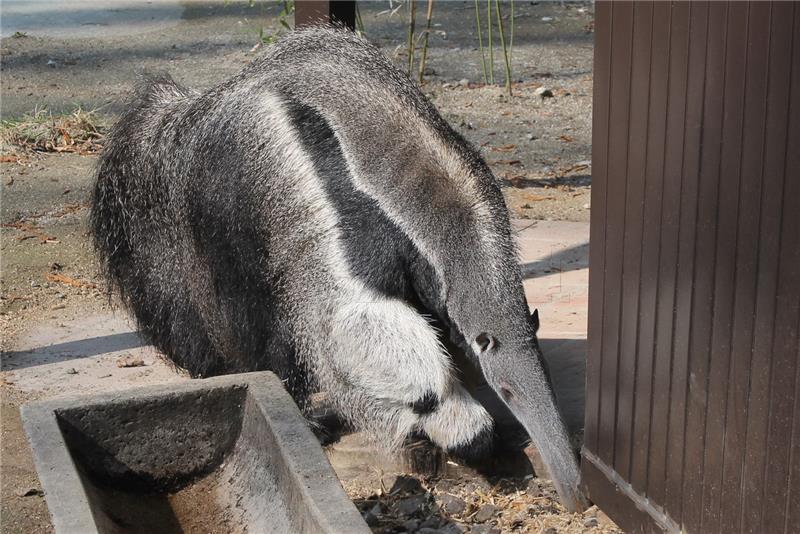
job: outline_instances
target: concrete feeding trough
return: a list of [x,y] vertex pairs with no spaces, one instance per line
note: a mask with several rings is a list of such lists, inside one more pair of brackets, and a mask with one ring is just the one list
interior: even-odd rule
[[274,373],[257,372],[138,389],[120,393],[37,402],[23,406],[22,415],[55,529],[58,533],[219,532],[332,532],[363,533],[370,532],[353,503],[348,499],[313,433]]

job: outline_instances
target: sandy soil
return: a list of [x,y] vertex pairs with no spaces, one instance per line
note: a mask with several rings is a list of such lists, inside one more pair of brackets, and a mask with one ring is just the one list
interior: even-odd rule
[[[513,62],[514,96],[508,97],[501,86],[483,84],[475,35],[473,2],[438,2],[436,8],[424,91],[456,129],[479,148],[503,184],[508,204],[516,215],[524,218],[586,221],[589,217],[592,35],[586,29],[592,20],[592,4],[518,3]],[[2,479],[0,489],[3,532],[48,532],[52,529],[19,420],[18,406],[30,400],[63,392],[65,385],[33,391],[19,387],[5,357],[17,348],[21,338],[47,325],[55,326],[109,311],[110,304],[98,275],[87,238],[88,199],[96,157],[71,154],[35,154],[4,147],[23,158],[12,161],[0,160],[2,198],[0,202],[0,285],[0,347],[4,353],[0,382],[2,409]],[[230,2],[176,1],[180,18],[147,31],[127,31],[133,22],[70,39],[68,31],[35,33],[0,40],[1,118],[12,119],[46,105],[53,113],[68,113],[77,107],[98,110],[103,122],[112,123],[139,71],[167,70],[184,84],[203,89],[222,81],[257,56],[258,31],[274,32],[278,28],[277,9],[270,3]],[[388,2],[363,2],[362,13],[368,36],[399,62],[404,62],[405,15],[402,9],[395,15],[387,14]],[[167,371],[153,363],[154,373],[130,372],[123,386],[165,379]],[[496,81],[502,82],[501,58],[496,47]],[[535,91],[543,85],[554,95],[543,99]],[[62,377],[49,378],[56,384]]]

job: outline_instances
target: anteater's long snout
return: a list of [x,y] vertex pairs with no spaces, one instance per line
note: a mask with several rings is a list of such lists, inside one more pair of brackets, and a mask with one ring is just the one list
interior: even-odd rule
[[562,503],[571,512],[581,512],[589,506],[579,488],[580,474],[577,459],[572,449],[565,426],[557,408],[552,391],[541,366],[535,358],[517,358],[509,355],[504,357],[496,354],[479,358],[481,366],[488,382],[526,430],[548,469]]

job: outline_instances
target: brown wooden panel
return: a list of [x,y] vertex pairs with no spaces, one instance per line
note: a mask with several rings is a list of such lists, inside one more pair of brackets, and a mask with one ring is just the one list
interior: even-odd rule
[[[694,312],[696,319],[692,339],[693,356],[700,360],[705,356],[708,360],[708,373],[706,377],[706,412],[702,455],[703,513],[700,532],[713,532],[710,526],[718,523],[721,502],[722,458],[721,454],[727,393],[727,381],[719,378],[728,376],[729,353],[719,350],[712,350],[712,330],[714,326],[714,308],[719,306],[715,293],[715,284],[717,237],[717,221],[719,210],[719,189],[724,186],[721,173],[722,142],[724,123],[724,104],[726,97],[726,76],[725,65],[728,31],[728,4],[719,2],[710,4],[706,77],[706,91],[704,102],[703,130],[697,234],[697,257]],[[687,469],[695,467],[687,461]]]
[[[781,244],[781,226],[784,185],[790,84],[791,71],[783,66],[791,63],[792,27],[792,4],[775,4],[772,10],[768,28],[763,30],[769,41],[769,59],[763,63],[768,69],[766,108],[764,112],[765,130],[763,149],[763,189],[760,199],[761,209],[758,274],[755,286],[758,290],[754,319],[754,334],[750,375],[750,386],[747,410],[747,430],[742,478],[743,494],[739,496],[743,506],[740,515],[726,524],[751,532],[762,531],[762,505],[770,506],[769,500],[764,500],[763,491],[766,480],[764,474],[770,452],[764,445],[771,419],[776,416],[781,417],[769,404],[771,375],[770,371],[781,358],[779,354],[773,352],[775,323],[781,320],[777,314],[782,312],[776,307],[780,276],[779,268],[781,251],[785,251],[786,244]],[[775,384],[782,393],[791,390],[791,386]],[[793,370],[795,357],[791,353],[789,364]],[[784,480],[779,487],[779,492],[787,485]],[[784,368],[779,373],[790,373],[789,368]],[[782,523],[780,528],[770,532],[780,532],[783,528]],[[791,432],[787,430],[782,435],[787,437]],[[785,452],[788,441],[781,447]],[[782,466],[788,465],[788,461],[784,461]],[[779,519],[783,523],[783,512]]]
[[[623,250],[622,293],[618,411],[616,434],[617,433],[614,464],[618,473],[628,480],[633,450],[633,424],[636,396],[637,362],[635,357],[638,343],[639,291],[641,276],[641,260],[643,235],[644,181],[646,154],[646,144],[634,144],[629,141],[646,137],[650,86],[649,77],[651,54],[650,46],[653,5],[649,3],[639,3],[634,6],[630,95],[629,136],[626,174],[625,211],[625,221]],[[641,479],[637,481],[637,487],[642,488],[645,484]],[[646,403],[649,410],[649,399]]]
[[[763,447],[754,447],[753,437],[763,442],[766,431],[766,403],[758,400],[769,398],[757,386],[760,381],[751,379],[770,365],[761,358],[769,358],[769,354],[759,349],[759,334],[754,332],[754,306],[756,295],[756,275],[761,192],[766,104],[766,77],[770,6],[760,10],[753,4],[741,4],[741,16],[747,38],[737,59],[743,66],[742,99],[737,108],[737,115],[742,119],[742,133],[736,140],[740,144],[731,146],[732,156],[735,149],[736,159],[728,164],[728,172],[736,172],[736,190],[738,194],[738,221],[732,230],[732,248],[735,259],[731,264],[732,290],[732,321],[729,350],[731,355],[727,404],[726,431],[723,443],[724,486],[723,493],[723,521],[730,515],[732,519],[752,511],[760,514],[761,500],[753,494],[731,495],[735,484],[750,485],[761,488],[763,483]],[[753,470],[746,467],[749,462],[759,466]],[[767,318],[764,324],[774,322],[773,318]],[[738,523],[733,529],[739,531]]]
[[339,23],[352,30],[355,28],[356,0],[301,0],[295,2],[295,24],[298,28],[333,22]]
[[[792,496],[785,491],[790,482],[790,467],[793,462],[792,455],[798,455],[797,442],[793,440],[793,427],[800,425],[796,408],[800,394],[798,379],[800,372],[798,353],[800,331],[800,212],[797,208],[797,200],[800,196],[800,160],[797,156],[800,146],[800,70],[800,17],[795,4],[791,10],[784,6],[775,7],[773,16],[770,72],[778,71],[793,55],[786,43],[791,41],[791,33],[794,29],[794,66],[790,85],[793,96],[786,100],[786,69],[775,73],[777,79],[770,87],[769,104],[776,103],[767,112],[767,134],[765,142],[764,174],[784,175],[782,221],[780,232],[780,258],[778,264],[778,285],[780,289],[776,297],[776,315],[772,355],[772,380],[770,389],[769,422],[767,438],[761,532],[798,531],[800,524],[789,521],[788,510]],[[793,127],[787,139],[785,121],[787,115]],[[792,21],[792,11],[795,12],[794,28],[787,22]],[[787,141],[782,151],[780,144],[785,138]],[[796,492],[793,500],[800,498]]]
[[796,532],[800,526],[800,204],[800,6],[788,2],[609,4],[597,3],[592,240],[590,283],[590,351],[587,366],[587,424],[583,472],[588,494],[618,522],[635,533],[661,529],[690,532]]
[[[605,251],[605,288],[602,351],[604,355],[601,377],[604,385],[600,394],[600,418],[605,421],[615,421],[617,410],[617,394],[619,390],[616,386],[619,369],[619,342],[623,240],[625,224],[626,150],[628,145],[628,128],[630,89],[629,76],[631,65],[631,51],[633,8],[633,2],[614,2],[612,9],[613,26],[611,47],[614,60],[611,67],[612,91],[610,97],[610,114],[620,119],[611,122],[608,132],[608,151],[618,156],[607,160],[608,176],[615,179],[608,179]],[[615,426],[602,426],[599,436],[598,456],[609,465],[614,465]],[[618,85],[612,80],[621,80]]]
[[[791,58],[791,90],[788,107],[789,125],[785,165],[783,174],[791,194],[793,189],[795,197],[800,196],[800,178],[797,171],[800,167],[800,7],[793,5],[794,16],[793,39],[793,46]],[[789,472],[789,489],[785,497],[786,505],[784,532],[788,534],[800,524],[800,365],[797,365],[794,389],[794,404],[792,418],[792,433],[788,436],[790,453]],[[783,210],[793,210],[796,217],[800,216],[800,209],[789,200]],[[800,361],[800,343],[797,343],[795,362]],[[796,327],[800,331],[800,321]],[[783,199],[790,199],[787,194]]]
[[[591,212],[590,242],[599,244],[590,248],[589,297],[589,311],[588,326],[589,352],[598,356],[587,360],[587,376],[599,377],[602,370],[601,351],[604,313],[603,311],[605,279],[605,247],[601,244],[605,243],[607,192],[606,184],[607,170],[609,111],[609,100],[611,89],[610,64],[611,56],[610,38],[612,31],[612,7],[610,3],[601,3],[596,6],[595,19],[596,36],[594,53],[593,92],[593,132],[604,132],[593,140],[593,158],[592,162],[593,184],[591,192],[591,201],[594,207]],[[600,410],[600,380],[589,380],[587,384],[584,443],[592,450],[598,450],[598,426]]]
[[[709,18],[709,5],[705,3],[690,4],[688,69],[684,121],[678,261],[678,276],[676,294],[674,340],[672,404],[674,408],[670,431],[671,443],[677,448],[668,466],[668,473],[681,473],[669,479],[675,481],[674,493],[682,504],[682,522],[689,527],[699,526],[701,513],[702,471],[707,380],[707,352],[695,349],[698,322],[694,308],[698,296],[696,284],[697,234],[699,203],[699,167],[702,145],[702,132]],[[684,401],[677,402],[683,396]]]
[[652,358],[650,427],[648,461],[648,494],[656,503],[663,503],[665,491],[666,444],[667,440],[669,359],[659,358],[656,350],[658,338],[657,326],[659,318],[660,287],[658,273],[661,254],[661,229],[663,206],[664,160],[666,140],[666,115],[669,78],[671,27],[671,5],[665,2],[659,2],[654,5],[651,76],[651,98],[649,117],[646,170],[645,207],[642,268],[642,345],[644,349],[643,359]]

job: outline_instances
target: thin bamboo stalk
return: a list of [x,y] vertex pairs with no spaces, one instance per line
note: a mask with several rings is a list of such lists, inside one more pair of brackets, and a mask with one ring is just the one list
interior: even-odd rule
[[413,70],[415,44],[414,39],[416,11],[416,0],[409,0],[409,9],[410,13],[408,29],[408,74],[410,77]]
[[488,78],[486,60],[482,36],[482,29],[480,20],[479,7],[478,0],[475,1],[476,26],[478,35],[479,47],[481,55],[481,61],[483,72],[483,80],[485,84],[488,83]]
[[489,83],[494,84],[494,62],[493,51],[492,32],[491,9],[491,0],[487,0],[487,20],[488,36],[489,58]]
[[423,82],[425,65],[426,64],[428,44],[432,21],[433,0],[428,0],[426,18],[426,27],[424,35],[423,45],[420,65],[419,70],[419,80],[420,84]]
[[513,65],[513,46],[515,21],[514,4],[514,0],[510,0],[510,29],[509,52],[509,63]]
[[511,71],[509,58],[505,40],[504,31],[499,3],[499,0],[495,0],[496,17],[497,19],[501,44],[504,56],[505,72],[505,83],[508,94],[512,97]]

